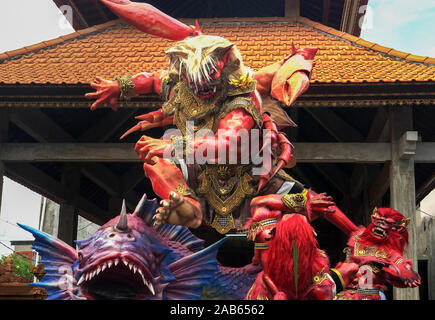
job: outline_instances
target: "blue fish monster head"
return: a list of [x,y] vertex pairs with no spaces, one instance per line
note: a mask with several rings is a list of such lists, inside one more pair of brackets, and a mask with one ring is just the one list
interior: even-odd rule
[[125,204],[123,203],[121,214],[108,222],[89,238],[85,240],[76,242],[78,249],[78,284],[82,296],[91,299],[160,299],[166,282],[171,281],[171,275],[166,266],[176,259],[169,249],[164,245],[161,237],[151,226],[151,218],[158,206],[157,200],[147,200],[145,196],[132,214],[127,214]]

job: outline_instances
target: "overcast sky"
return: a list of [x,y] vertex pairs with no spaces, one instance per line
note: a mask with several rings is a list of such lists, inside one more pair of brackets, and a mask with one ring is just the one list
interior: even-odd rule
[[[416,1],[402,0],[370,0],[366,23],[363,29],[361,38],[403,51],[415,54],[435,57],[435,0],[420,0]],[[74,31],[51,0],[0,0],[0,53],[20,48],[64,35]],[[0,241],[4,242],[9,245],[8,240],[25,239],[32,239],[27,233],[12,225],[18,222],[24,223],[38,228],[41,197],[38,195],[8,179],[5,180],[0,219]],[[10,252],[0,245],[0,255]],[[435,215],[435,209],[430,206],[425,211],[431,210],[430,214]]]

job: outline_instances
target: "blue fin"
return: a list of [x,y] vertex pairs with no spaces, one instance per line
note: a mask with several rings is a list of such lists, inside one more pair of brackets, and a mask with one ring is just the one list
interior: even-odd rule
[[133,215],[135,215],[143,219],[146,224],[151,227],[152,227],[153,221],[153,217],[156,213],[156,209],[159,207],[157,199],[148,200],[146,195],[145,193],[137,205],[133,213]]
[[219,248],[228,238],[224,238],[214,244],[202,250],[180,259],[169,265],[169,269],[177,281],[169,283],[164,292],[164,299],[173,300],[200,300],[200,293],[205,285],[213,278],[218,271],[218,265],[216,257]]
[[40,282],[36,283],[32,283],[32,285],[44,288],[48,293],[48,300],[56,299],[59,300],[71,300],[70,296],[68,292],[78,295],[78,290],[76,281],[72,267],[78,259],[76,250],[62,241],[46,233],[25,225],[19,224],[18,222],[18,226],[31,233],[35,239],[32,248],[38,252],[41,257],[41,262],[44,263],[44,269],[46,273]]

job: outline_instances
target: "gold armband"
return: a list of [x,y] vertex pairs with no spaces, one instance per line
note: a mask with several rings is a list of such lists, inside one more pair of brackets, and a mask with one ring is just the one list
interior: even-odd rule
[[125,75],[121,77],[117,76],[114,79],[119,82],[120,92],[120,98],[127,99],[128,99],[136,95],[134,91],[135,86],[132,80],[132,77],[128,75]]
[[282,200],[285,205],[294,212],[301,212],[306,210],[307,196],[308,190],[305,189],[305,190],[300,193],[294,194],[286,194],[282,196]]

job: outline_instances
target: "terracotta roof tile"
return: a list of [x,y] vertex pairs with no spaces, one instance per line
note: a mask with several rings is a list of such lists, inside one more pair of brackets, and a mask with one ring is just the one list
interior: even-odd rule
[[[246,64],[253,69],[258,69],[281,59],[290,53],[292,41],[297,47],[316,47],[320,49],[316,57],[316,64],[311,81],[327,83],[336,82],[340,83],[412,81],[435,81],[435,58],[417,56],[402,52],[373,43],[311,21],[305,18],[297,18],[295,22],[284,18],[264,18],[240,19],[237,23],[232,19],[200,19],[204,34],[220,35],[235,43],[241,52]],[[0,83],[51,83],[55,84],[66,83],[71,84],[91,82],[98,75],[109,79],[118,74],[132,74],[143,71],[151,71],[167,68],[167,59],[164,53],[173,42],[144,34],[118,20],[99,25],[29,47],[0,54]],[[191,25],[195,21],[185,21]]]

